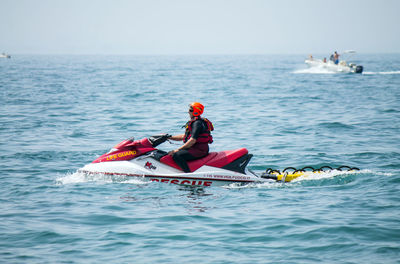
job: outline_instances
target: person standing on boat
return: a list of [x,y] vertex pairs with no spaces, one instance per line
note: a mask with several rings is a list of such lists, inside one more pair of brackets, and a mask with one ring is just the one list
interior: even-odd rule
[[339,62],[339,58],[340,54],[336,53],[338,52],[336,50],[334,53],[334,63],[337,65]]
[[185,134],[177,135],[169,137],[172,140],[179,141],[183,140],[184,144],[177,149],[173,150],[168,153],[179,166],[186,173],[190,172],[187,161],[195,160],[207,156],[209,152],[209,145],[214,141],[210,132],[214,130],[212,123],[208,119],[200,117],[204,110],[204,106],[198,102],[190,103],[188,112],[191,119],[186,123],[185,128]]

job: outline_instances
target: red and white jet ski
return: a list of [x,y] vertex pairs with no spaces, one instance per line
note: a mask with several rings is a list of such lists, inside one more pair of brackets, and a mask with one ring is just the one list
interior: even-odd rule
[[90,174],[120,175],[145,178],[151,181],[175,184],[198,186],[221,186],[233,183],[246,183],[272,181],[261,177],[246,168],[252,156],[247,149],[243,148],[234,150],[217,152],[210,152],[206,157],[188,162],[191,173],[184,173],[167,152],[156,149],[156,146],[166,141],[171,135],[166,134],[135,140],[132,138],[125,140],[118,144],[107,153],[102,155],[91,163],[77,171]]

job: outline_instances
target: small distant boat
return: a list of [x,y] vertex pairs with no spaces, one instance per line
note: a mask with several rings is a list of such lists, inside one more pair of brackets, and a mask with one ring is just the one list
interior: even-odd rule
[[[328,70],[333,72],[344,73],[362,73],[363,71],[363,66],[361,65],[357,65],[354,63],[348,63],[344,60],[340,61],[337,65],[332,60],[326,61],[327,60],[314,59],[310,54],[310,58],[305,60],[305,62],[308,66],[312,67],[316,67]],[[349,51],[345,51],[344,54],[353,54],[356,52],[351,50]],[[350,57],[346,58],[349,59]]]
[[1,53],[3,54],[0,54],[0,58],[11,58],[11,56],[5,53]]

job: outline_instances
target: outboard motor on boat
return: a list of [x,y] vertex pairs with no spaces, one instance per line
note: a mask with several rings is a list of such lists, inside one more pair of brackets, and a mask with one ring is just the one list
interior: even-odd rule
[[356,73],[362,73],[363,71],[363,66],[359,65],[357,67],[356,65],[355,72]]

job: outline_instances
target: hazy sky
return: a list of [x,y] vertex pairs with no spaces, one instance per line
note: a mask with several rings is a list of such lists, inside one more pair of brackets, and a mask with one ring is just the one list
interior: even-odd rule
[[363,53],[400,52],[400,0],[215,0],[66,0],[0,0],[0,51],[9,53],[48,54],[58,53],[65,54],[268,54],[277,53],[292,54],[327,53],[337,50],[353,49]]

